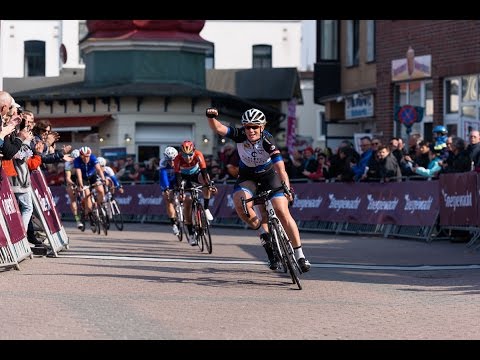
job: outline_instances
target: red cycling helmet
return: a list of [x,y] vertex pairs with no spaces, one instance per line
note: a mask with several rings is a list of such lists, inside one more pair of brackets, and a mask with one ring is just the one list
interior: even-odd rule
[[189,155],[194,153],[195,149],[194,143],[191,141],[187,140],[183,142],[180,149],[182,152]]

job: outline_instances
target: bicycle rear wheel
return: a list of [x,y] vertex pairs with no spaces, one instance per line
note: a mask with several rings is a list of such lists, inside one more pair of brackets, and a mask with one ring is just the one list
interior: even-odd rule
[[112,215],[112,219],[116,227],[119,231],[122,231],[124,227],[124,222],[122,213],[120,211],[119,205],[115,199],[111,199],[110,202],[111,209]]
[[100,224],[103,230],[105,237],[108,233],[108,231],[109,225],[107,212],[104,205],[102,204],[99,208],[99,218]]

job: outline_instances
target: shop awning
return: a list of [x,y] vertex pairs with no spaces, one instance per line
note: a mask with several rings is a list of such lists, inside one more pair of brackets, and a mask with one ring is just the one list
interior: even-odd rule
[[48,119],[52,125],[52,129],[58,131],[79,131],[83,130],[87,131],[94,127],[98,126],[105,121],[113,117],[110,115],[104,115],[100,116],[89,116],[61,117],[52,118],[54,117],[48,117],[36,118],[36,120],[44,119]]

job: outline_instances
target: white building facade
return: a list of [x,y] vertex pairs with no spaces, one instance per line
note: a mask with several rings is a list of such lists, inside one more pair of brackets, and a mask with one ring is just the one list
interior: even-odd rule
[[[218,69],[245,69],[253,67],[254,47],[264,45],[271,46],[271,67],[295,67],[301,72],[313,72],[313,64],[316,62],[316,20],[207,20],[203,29],[200,34],[205,39],[214,43],[213,68]],[[313,147],[325,147],[325,138],[322,132],[322,122],[324,111],[324,106],[315,104],[313,100],[313,73],[312,77],[302,76],[301,86],[304,104],[297,106],[296,114],[297,120],[297,134],[306,138],[311,138]]]
[[85,20],[1,20],[0,27],[0,73],[2,78],[19,78],[35,76],[58,77],[63,69],[80,69],[84,68],[79,55],[79,37],[85,34]]

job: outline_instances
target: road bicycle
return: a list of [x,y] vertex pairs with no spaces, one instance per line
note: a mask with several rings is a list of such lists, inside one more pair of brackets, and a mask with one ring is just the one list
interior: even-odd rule
[[211,184],[206,185],[193,185],[192,187],[183,189],[184,192],[190,192],[192,195],[192,221],[194,232],[194,236],[196,240],[197,245],[202,253],[205,247],[207,251],[210,255],[213,249],[210,231],[210,225],[208,219],[207,221],[205,210],[199,199],[199,195],[203,188],[208,188],[212,189],[216,192],[216,188]]
[[298,288],[302,291],[302,287],[299,276],[303,273],[295,257],[294,250],[290,240],[281,222],[277,216],[270,198],[280,190],[287,194],[291,194],[291,192],[284,182],[282,182],[282,186],[261,192],[249,199],[241,198],[242,206],[245,216],[250,217],[247,208],[247,203],[252,201],[256,204],[263,203],[266,209],[268,218],[268,228],[271,238],[273,252],[280,266],[284,273],[289,272],[293,284],[297,284]]
[[[108,229],[109,225],[107,211],[105,203],[103,203],[99,206],[96,201],[97,196],[97,192],[96,188],[100,184],[95,184],[89,185],[83,187],[81,191],[84,195],[85,191],[89,188],[90,192],[89,196],[92,204],[92,210],[90,214],[92,227],[91,228],[93,233],[97,233],[100,234],[102,229],[105,235],[109,234],[108,233]],[[84,231],[87,217],[82,203],[81,210],[81,221],[83,225],[82,231]]]
[[122,231],[124,227],[124,220],[118,203],[116,199],[109,186],[105,185],[104,187],[105,191],[105,195],[104,202],[105,208],[107,215],[107,223],[113,222],[116,228],[120,231]]

